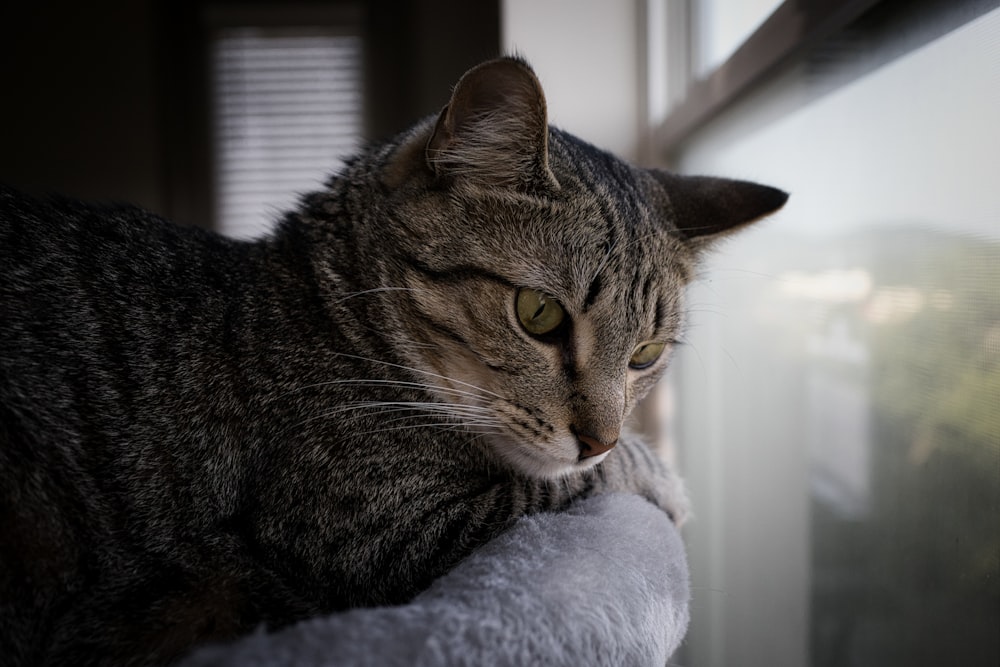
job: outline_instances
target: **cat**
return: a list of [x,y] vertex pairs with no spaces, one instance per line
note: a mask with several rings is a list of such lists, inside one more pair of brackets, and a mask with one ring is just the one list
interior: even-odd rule
[[629,412],[661,375],[683,325],[683,293],[703,253],[714,241],[782,207],[786,193],[758,184],[636,168],[548,124],[544,93],[531,67],[521,59],[505,57],[482,64],[463,75],[441,114],[360,153],[262,239],[238,242],[198,228],[177,226],[136,207],[91,205],[0,190],[0,651],[6,665],[164,664],[200,644],[351,607],[403,603],[523,514],[565,508],[574,498],[615,490],[641,493],[680,521],[687,511],[680,480],[636,437],[621,429]]

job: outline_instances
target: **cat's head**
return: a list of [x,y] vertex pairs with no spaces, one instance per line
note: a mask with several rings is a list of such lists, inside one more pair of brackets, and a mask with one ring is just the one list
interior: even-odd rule
[[611,455],[626,416],[663,373],[672,347],[682,333],[684,293],[700,254],[715,240],[780,208],[788,197],[780,190],[745,182],[674,175],[665,171],[636,168],[565,133],[549,127],[542,88],[530,67],[520,60],[503,57],[466,72],[436,122],[420,128],[396,150],[381,176],[391,195],[391,229],[386,230],[386,288],[396,289],[392,325],[401,356],[440,402],[503,461],[529,475],[551,477],[588,467]]

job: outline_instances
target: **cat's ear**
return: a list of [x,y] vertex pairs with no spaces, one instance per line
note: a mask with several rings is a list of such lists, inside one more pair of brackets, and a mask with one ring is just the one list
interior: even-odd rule
[[682,176],[662,170],[651,170],[655,178],[665,190],[670,203],[672,222],[681,236],[698,251],[716,241],[780,209],[788,199],[788,194],[776,188],[746,181],[700,176]]
[[540,83],[530,67],[519,59],[507,57],[486,62],[468,71],[456,85],[450,101],[441,112],[425,150],[425,158],[428,165],[438,177],[472,179],[484,184],[512,187],[556,186],[556,182],[548,167],[548,129],[546,103]]

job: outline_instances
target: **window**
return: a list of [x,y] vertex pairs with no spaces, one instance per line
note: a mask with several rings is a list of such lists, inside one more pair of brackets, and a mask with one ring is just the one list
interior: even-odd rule
[[285,210],[291,209],[300,193],[320,185],[357,146],[362,130],[362,78],[360,20],[349,12],[341,12],[332,20],[294,24],[294,18],[283,13],[241,17],[225,15],[213,18],[216,26],[211,39],[214,147],[215,215],[217,230],[230,236],[254,237],[269,229]]
[[760,25],[777,6],[781,4],[781,0],[703,0],[693,3],[696,14],[693,25],[696,29],[694,36],[695,51],[694,58],[696,69],[701,74],[710,72],[724,63],[733,53]]
[[[1000,125],[1000,13],[995,2],[915,3],[869,3],[833,30],[827,22],[780,53],[764,50],[766,67],[752,74],[745,59],[771,18],[718,69],[694,81],[659,129],[659,150],[679,171],[738,176],[787,188],[793,196],[782,213],[721,247],[690,295],[691,327],[672,369],[671,390],[680,463],[691,487],[697,519],[686,531],[693,580],[692,625],[684,651],[674,662],[692,667],[720,666],[933,665],[994,666],[1000,663],[1000,257]],[[726,77],[745,82],[721,97],[707,89]],[[793,3],[784,3],[771,17],[780,19]]]

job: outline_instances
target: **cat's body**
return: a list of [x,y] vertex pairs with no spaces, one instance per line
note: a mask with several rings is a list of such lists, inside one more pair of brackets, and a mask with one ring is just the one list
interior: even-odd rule
[[[630,369],[644,341],[668,343],[680,334],[682,293],[704,238],[761,216],[784,202],[782,193],[749,184],[712,219],[678,222],[670,217],[691,214],[709,180],[674,196],[664,188],[677,177],[635,169],[545,125],[542,93],[524,64],[500,59],[467,74],[436,126],[428,123],[357,158],[323,192],[309,195],[269,238],[241,243],[191,228],[179,228],[132,207],[96,208],[63,201],[38,202],[0,189],[0,653],[9,664],[127,664],[170,660],[196,644],[351,606],[403,602],[524,513],[563,507],[575,497],[607,489],[636,491],[674,512],[684,511],[675,480],[640,443],[625,435],[611,452],[626,414],[662,371],[663,359]],[[539,333],[518,308],[536,290],[561,304],[559,326]]]

